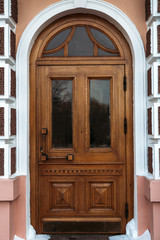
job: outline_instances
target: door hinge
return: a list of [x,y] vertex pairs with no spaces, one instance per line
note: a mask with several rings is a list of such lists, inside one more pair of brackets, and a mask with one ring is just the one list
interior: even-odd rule
[[128,203],[125,203],[125,217],[127,220],[128,216]]
[[124,121],[124,132],[126,135],[127,131],[127,118],[125,116]]
[[123,88],[125,92],[127,89],[127,80],[125,75],[124,74],[123,83]]

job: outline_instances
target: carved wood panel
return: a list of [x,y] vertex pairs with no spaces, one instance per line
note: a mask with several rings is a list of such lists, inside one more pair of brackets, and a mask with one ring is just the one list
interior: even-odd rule
[[50,186],[50,191],[49,195],[50,199],[50,211],[59,211],[66,210],[75,211],[75,200],[76,196],[75,191],[76,191],[75,186],[75,182],[66,182],[68,181],[61,182],[51,181],[49,182]]

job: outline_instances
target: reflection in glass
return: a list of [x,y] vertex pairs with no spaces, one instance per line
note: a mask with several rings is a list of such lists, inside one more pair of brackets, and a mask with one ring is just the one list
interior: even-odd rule
[[72,147],[72,80],[52,80],[52,141],[53,147],[57,148],[61,148]]
[[90,80],[90,147],[94,148],[97,147],[110,147],[111,138],[110,135],[110,80]]
[[93,28],[90,28],[91,32],[96,40],[103,46],[109,49],[111,49],[116,50],[116,49],[112,41],[105,35],[101,32]]
[[93,56],[93,44],[88,35],[85,27],[76,27],[76,30],[74,35],[71,41],[69,42],[68,47],[68,56]]
[[46,51],[57,48],[58,47],[64,42],[65,42],[65,41],[69,35],[71,31],[71,28],[64,30],[53,38],[49,43],[46,48],[45,50],[48,50]]

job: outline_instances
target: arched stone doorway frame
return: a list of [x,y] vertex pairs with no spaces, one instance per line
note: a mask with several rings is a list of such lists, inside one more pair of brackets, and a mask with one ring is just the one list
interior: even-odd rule
[[52,22],[60,17],[73,13],[82,12],[91,13],[106,19],[116,26],[123,34],[129,43],[132,54],[133,64],[133,125],[134,147],[134,216],[135,228],[131,231],[131,235],[137,235],[138,222],[137,217],[137,190],[136,175],[145,175],[146,143],[146,108],[145,63],[145,55],[143,43],[139,33],[135,26],[127,16],[118,8],[106,2],[98,0],[64,0],[49,6],[36,15],[28,25],[23,33],[18,46],[17,55],[16,72],[17,70],[17,139],[17,158],[19,175],[27,175],[26,190],[26,217],[27,231],[29,231],[30,223],[30,185],[29,162],[29,58],[31,50],[35,40],[41,31]]

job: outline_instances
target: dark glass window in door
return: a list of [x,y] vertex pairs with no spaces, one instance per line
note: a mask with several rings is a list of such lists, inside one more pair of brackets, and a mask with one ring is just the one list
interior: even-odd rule
[[72,135],[72,80],[52,80],[52,142],[53,148],[65,148],[72,147],[72,140],[73,142]]
[[111,138],[110,129],[110,80],[108,79],[98,80],[100,79],[94,79],[90,80],[90,146],[91,148],[104,147],[110,147]]

